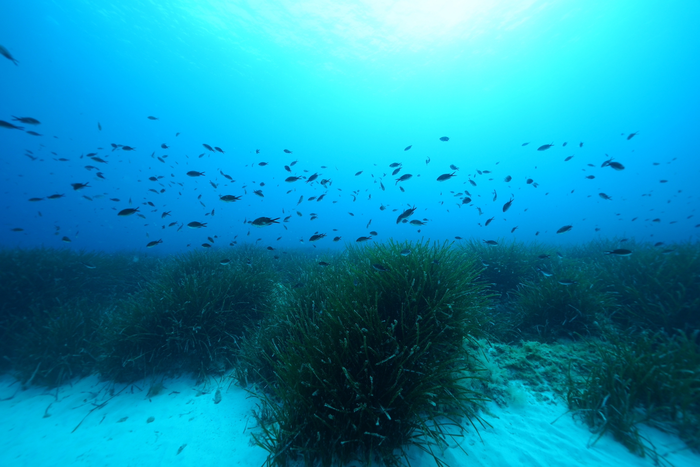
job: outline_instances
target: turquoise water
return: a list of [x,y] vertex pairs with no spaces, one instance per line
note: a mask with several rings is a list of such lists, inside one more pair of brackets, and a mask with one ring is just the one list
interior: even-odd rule
[[[149,242],[161,240],[149,253],[178,252],[207,243],[215,247],[246,242],[277,248],[342,246],[374,231],[373,239],[508,239],[572,244],[603,238],[666,243],[698,239],[698,163],[696,143],[700,104],[697,23],[700,7],[697,2],[567,1],[314,1],[133,1],[30,0],[5,4],[0,20],[0,42],[18,63],[0,57],[0,119],[25,130],[0,128],[3,199],[0,244],[7,248],[43,246],[105,251],[146,249]],[[415,205],[419,226],[396,222],[399,214]],[[279,223],[257,229],[249,223],[259,217],[279,218]],[[625,167],[622,171],[602,164],[611,158]],[[15,121],[13,117],[38,119],[38,126]],[[137,208],[137,215],[118,217],[118,211]],[[239,201],[224,203],[219,196],[241,196]],[[188,229],[189,222],[207,223],[206,228]],[[455,177],[439,183],[437,176],[454,173]],[[73,190],[72,183],[88,183],[88,188]],[[188,171],[204,172],[204,176],[190,178]],[[569,224],[572,230],[559,235],[556,231]],[[310,244],[313,234],[327,235]],[[392,163],[402,164],[396,176]]]

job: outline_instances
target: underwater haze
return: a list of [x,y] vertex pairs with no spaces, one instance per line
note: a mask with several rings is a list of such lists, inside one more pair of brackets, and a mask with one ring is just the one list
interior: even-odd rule
[[1,245],[10,248],[55,247],[109,252],[125,250],[173,253],[209,245],[213,248],[249,242],[276,249],[314,246],[339,249],[364,237],[372,240],[510,240],[576,244],[602,238],[671,243],[697,240],[700,222],[695,216],[700,195],[697,132],[700,122],[699,3],[686,1],[429,1],[348,0],[284,1],[27,0],[5,3],[0,20],[0,40],[5,57],[0,57],[2,186]]

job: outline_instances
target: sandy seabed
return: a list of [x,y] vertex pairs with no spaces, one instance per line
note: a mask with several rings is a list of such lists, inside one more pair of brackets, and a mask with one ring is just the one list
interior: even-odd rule
[[[251,433],[257,425],[252,414],[258,403],[246,390],[231,384],[229,378],[197,385],[190,377],[165,379],[160,394],[149,396],[150,382],[116,386],[91,376],[53,390],[37,387],[22,390],[19,383],[10,376],[0,376],[0,465],[5,467],[24,466],[166,466],[263,466],[268,453],[252,443]],[[451,467],[466,466],[654,466],[654,459],[637,457],[607,434],[591,447],[592,435],[586,426],[574,420],[567,412],[565,403],[553,394],[530,394],[520,405],[502,408],[491,402],[481,416],[491,426],[480,428],[478,435],[472,428],[458,441],[462,449],[453,442],[440,456]],[[691,452],[679,438],[651,428],[643,428],[643,433],[654,445],[664,464],[679,467],[700,467],[700,456]],[[409,459],[413,467],[431,467],[436,465],[433,458],[417,449],[410,449]]]

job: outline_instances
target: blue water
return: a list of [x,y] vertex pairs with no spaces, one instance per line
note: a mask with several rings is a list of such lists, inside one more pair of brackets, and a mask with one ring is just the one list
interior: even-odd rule
[[[603,238],[628,238],[652,242],[698,240],[699,159],[696,139],[700,125],[699,2],[601,1],[342,1],[148,1],[24,0],[2,4],[0,42],[19,63],[0,57],[0,119],[39,133],[0,128],[2,215],[0,221],[0,245],[8,248],[41,246],[108,251],[145,250],[148,242],[163,239],[150,253],[179,252],[215,240],[214,247],[246,242],[277,248],[310,247],[309,238],[317,232],[328,235],[312,245],[338,248],[376,230],[375,239],[509,239],[572,244]],[[426,225],[396,224],[397,215],[413,205],[417,208],[410,220],[425,220]],[[262,216],[280,219],[278,224],[256,229],[247,222]],[[318,172],[317,181],[284,182],[289,175],[308,177]],[[118,217],[119,210],[138,207],[141,216]],[[36,118],[39,126],[14,122],[12,116]],[[612,157],[624,170],[600,166]],[[228,194],[243,197],[232,204],[218,200]],[[394,177],[388,164],[400,162],[403,169]],[[113,150],[111,144],[134,146],[135,151]],[[204,229],[187,228],[191,221],[208,223]],[[454,172],[455,178],[438,183],[437,176]],[[89,183],[89,187],[75,192],[70,183]],[[225,154],[204,149],[203,143],[222,148]],[[413,178],[397,184],[395,179],[409,172]],[[206,173],[195,179],[185,174],[192,170]],[[555,233],[565,224],[573,227],[568,233]],[[513,205],[504,213],[503,204],[513,197]],[[87,158],[95,152],[106,164]],[[468,190],[472,203],[461,204]],[[307,199],[326,194],[320,202]]]

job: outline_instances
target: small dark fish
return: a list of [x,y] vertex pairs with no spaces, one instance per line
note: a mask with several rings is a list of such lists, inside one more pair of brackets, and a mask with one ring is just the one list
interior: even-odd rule
[[320,261],[319,263],[318,261],[318,265],[325,267],[329,266],[330,265],[329,263],[324,261]]
[[154,241],[149,242],[146,246],[147,248],[151,248],[161,243],[163,243],[162,239],[158,239],[160,240]]
[[567,146],[567,142],[564,142],[562,146],[565,147]]
[[309,242],[314,242],[326,237],[326,234],[315,234],[310,237]]
[[514,200],[514,198],[512,198],[507,202],[505,203],[502,209],[504,213],[510,208]]
[[214,152],[214,149],[209,145],[205,143],[201,144],[208,150],[212,152]]
[[206,227],[207,225],[206,223],[202,223],[195,221],[194,221],[187,224],[189,228],[196,229]]
[[6,58],[11,61],[17,66],[18,62],[4,46],[0,45],[0,55],[2,55]]
[[398,167],[392,171],[392,176],[394,176],[400,172],[402,168],[400,167]]
[[406,181],[412,178],[412,174],[405,174],[400,177],[396,179],[396,184],[398,184],[400,182]]
[[285,179],[285,182],[291,183],[299,180],[302,177],[294,176],[290,176]]
[[407,151],[411,149],[412,147],[412,145],[407,146],[404,150],[405,151]]
[[285,149],[282,151],[288,154],[291,154],[292,152],[291,150]]
[[606,251],[603,253],[607,255],[622,256],[630,256],[632,253],[632,251],[627,249],[615,249],[610,251]]
[[402,256],[409,256],[411,254],[411,250],[409,249],[405,249],[400,252],[401,257]]
[[451,164],[450,167],[452,170],[458,171],[459,169],[458,167],[453,164]]
[[71,243],[71,239],[69,237],[65,236],[61,238],[64,243]]
[[594,175],[593,175],[589,175],[584,178],[591,180],[596,178],[595,177]]
[[511,229],[511,233],[515,233],[513,232],[519,227],[517,226],[516,226]]
[[135,208],[127,208],[120,211],[117,215],[120,216],[128,216],[132,215],[137,212],[138,212],[139,207]]
[[442,136],[444,137],[440,137],[439,140],[445,142],[449,141],[450,138],[446,136]]
[[220,259],[220,264],[225,266],[230,264],[231,262],[231,260],[229,259],[222,259],[221,261]]
[[263,190],[255,190],[253,193],[258,196],[263,197],[264,197],[264,195],[262,191]]
[[333,241],[336,242],[340,241],[341,239],[341,237],[339,236],[335,236],[337,237],[334,237]]
[[524,142],[526,143],[522,143],[521,146],[523,147],[528,145],[530,143],[528,142]]
[[444,174],[440,175],[437,179],[437,181],[441,181],[440,182],[448,180],[457,175],[454,172],[450,174]]
[[267,165],[269,164],[266,162],[259,162],[258,165],[262,167],[266,166]]
[[483,242],[490,246],[496,246],[499,244],[496,241],[492,240],[483,240]]
[[17,126],[11,123],[1,120],[0,121],[0,128],[15,129],[20,130],[24,130],[24,128],[22,127]]
[[512,179],[513,178],[509,175],[507,176],[506,176],[504,180],[506,183],[511,181]]
[[18,121],[25,124],[37,125],[41,123],[38,120],[31,117],[19,117],[13,116],[13,121]]
[[602,199],[607,200],[612,200],[612,198],[606,194],[601,192],[599,195]]
[[416,209],[415,205],[414,207],[407,209],[400,214],[397,218],[396,223],[397,224],[413,215]]
[[33,197],[35,198],[30,198],[29,201],[32,202],[36,202],[44,200],[42,199],[44,198],[39,198]]
[[358,176],[362,174],[364,172],[362,171],[357,171],[359,172],[355,173],[355,176]]
[[570,155],[572,156],[568,156],[567,159],[566,157],[564,161],[568,161],[572,159],[574,156],[575,155]]
[[493,221],[494,217],[491,217],[493,218],[489,218],[487,221],[486,219],[485,226],[487,226]]
[[228,195],[222,195],[224,196],[220,196],[220,200],[224,201],[225,202],[234,202],[240,200],[241,198],[240,196]]
[[473,186],[475,187],[477,186],[476,182],[470,179],[468,179],[469,183]]
[[580,148],[582,148],[584,143],[582,142],[580,142],[579,145]]
[[402,166],[400,165],[402,164],[398,162],[394,162],[389,165],[390,168],[394,168]]
[[577,281],[571,280],[558,280],[557,282],[562,285],[567,286],[574,285],[578,283]]
[[260,217],[250,222],[252,226],[261,227],[267,226],[278,223],[279,218],[274,218],[274,219],[267,217]]
[[463,197],[462,204],[467,204],[471,203],[472,199],[469,197],[465,197],[464,199]]
[[554,144],[546,144],[541,146],[536,150],[540,151],[544,151],[554,146],[552,145]]
[[204,172],[190,171],[186,173],[188,174],[187,175],[191,177],[195,177],[204,176],[205,174]]
[[640,132],[632,132],[634,133],[630,133],[627,137],[627,140],[630,140]]
[[102,129],[100,122],[98,120],[97,127],[98,125],[98,130],[101,131]]
[[319,175],[317,174],[319,173],[314,173],[314,174],[310,176],[307,180],[307,183],[311,182],[317,179]]
[[148,116],[147,118],[150,120],[158,120],[158,118],[154,116]]
[[356,242],[363,242],[371,240],[373,238],[370,236],[361,236],[356,239]]
[[371,266],[376,270],[381,272],[385,272],[388,271],[388,268],[380,264],[376,263]]
[[573,229],[571,225],[567,225],[558,229],[556,233],[559,234],[567,232]]
[[224,152],[225,154],[225,151],[219,147],[214,147],[215,150],[223,154]]
[[89,187],[88,183],[72,183],[71,185],[75,191],[76,191]]
[[612,161],[608,163],[608,166],[615,170],[620,171],[625,169],[625,168],[621,163]]
[[163,149],[167,149],[169,148],[164,142],[162,145],[161,143],[161,148]]

